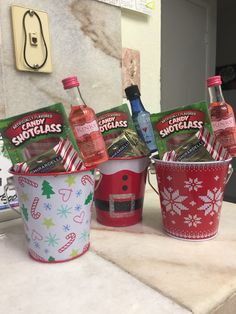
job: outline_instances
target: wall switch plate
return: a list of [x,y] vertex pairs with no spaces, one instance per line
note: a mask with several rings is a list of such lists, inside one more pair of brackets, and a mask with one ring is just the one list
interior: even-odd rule
[[122,83],[123,97],[126,98],[125,92],[125,88],[131,85],[138,85],[140,90],[140,53],[139,51],[127,48],[122,48]]
[[[21,71],[39,72],[50,73],[52,72],[51,47],[51,43],[49,29],[49,21],[47,12],[24,7],[16,5],[12,5],[11,8],[12,24],[15,53],[16,68]],[[42,30],[41,32],[40,21],[42,26]],[[44,63],[44,64],[41,68],[40,66]]]

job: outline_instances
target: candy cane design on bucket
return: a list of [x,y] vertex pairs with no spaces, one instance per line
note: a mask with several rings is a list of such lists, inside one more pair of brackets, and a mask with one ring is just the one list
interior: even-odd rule
[[39,187],[38,186],[38,183],[35,182],[25,177],[20,176],[18,179],[19,184],[23,187],[24,187],[24,183],[25,184],[29,185],[35,188]]
[[31,215],[33,218],[34,219],[39,219],[41,215],[41,213],[36,211],[37,205],[38,207],[39,199],[38,197],[35,197],[32,204],[31,209]]
[[64,251],[70,247],[75,240],[76,239],[76,235],[73,231],[72,233],[70,233],[65,237],[68,242],[63,246],[59,249],[58,250],[59,253],[63,253]]
[[[81,237],[83,232],[89,235],[90,229],[90,218],[91,214],[90,209],[93,200],[94,184],[94,174],[90,170],[66,174],[43,174],[31,175],[25,174],[15,175],[15,180],[17,191],[20,196],[20,208],[25,226],[26,239],[29,253],[33,259],[43,262],[52,263],[68,261],[83,254],[89,246],[89,237]],[[82,250],[85,246],[85,251]]]
[[85,185],[88,183],[91,183],[89,184],[94,185],[94,181],[89,175],[85,175],[81,178],[81,182],[84,186]]

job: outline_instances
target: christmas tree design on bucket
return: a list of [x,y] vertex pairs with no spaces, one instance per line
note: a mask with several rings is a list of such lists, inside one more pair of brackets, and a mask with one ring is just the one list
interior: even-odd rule
[[52,187],[48,181],[44,180],[42,183],[42,193],[43,191],[42,195],[44,195],[48,198],[47,199],[51,198],[51,195],[56,193],[54,192]]

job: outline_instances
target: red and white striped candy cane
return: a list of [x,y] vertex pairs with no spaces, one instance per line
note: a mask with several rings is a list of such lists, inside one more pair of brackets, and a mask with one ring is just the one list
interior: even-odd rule
[[31,209],[31,215],[33,218],[34,219],[39,219],[41,215],[41,213],[36,211],[37,206],[39,201],[39,198],[37,197],[35,197],[32,204]]
[[24,187],[24,183],[25,184],[29,185],[35,188],[39,187],[38,186],[38,183],[35,182],[27,178],[20,176],[18,179],[19,184],[23,187]]
[[23,163],[18,163],[14,165],[13,166],[13,170],[18,173],[24,173],[29,172],[29,166],[27,166],[26,162],[21,162]]
[[76,237],[76,234],[74,233],[70,233],[64,238],[67,238],[65,239],[69,241],[63,246],[59,249],[58,250],[59,254],[60,253],[64,252],[67,248],[71,246],[71,244],[75,241]]
[[94,184],[94,182],[92,178],[88,175],[84,175],[81,179],[81,183],[84,185],[86,185],[87,181],[88,182],[92,185]]

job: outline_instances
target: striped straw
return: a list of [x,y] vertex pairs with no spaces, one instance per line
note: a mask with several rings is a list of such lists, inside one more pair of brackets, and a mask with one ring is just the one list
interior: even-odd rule
[[204,146],[212,157],[217,161],[227,160],[227,159],[231,158],[231,156],[226,148],[224,148],[221,144],[216,138],[216,137],[209,132],[206,128],[202,127],[196,134],[196,135],[198,139],[203,141],[204,142]]
[[60,155],[62,158],[62,164],[63,164],[66,171],[74,171],[83,169],[84,167],[83,163],[79,156],[77,152],[74,148],[72,144],[69,140],[65,139],[61,139],[61,140],[58,144],[54,149],[57,155]]

